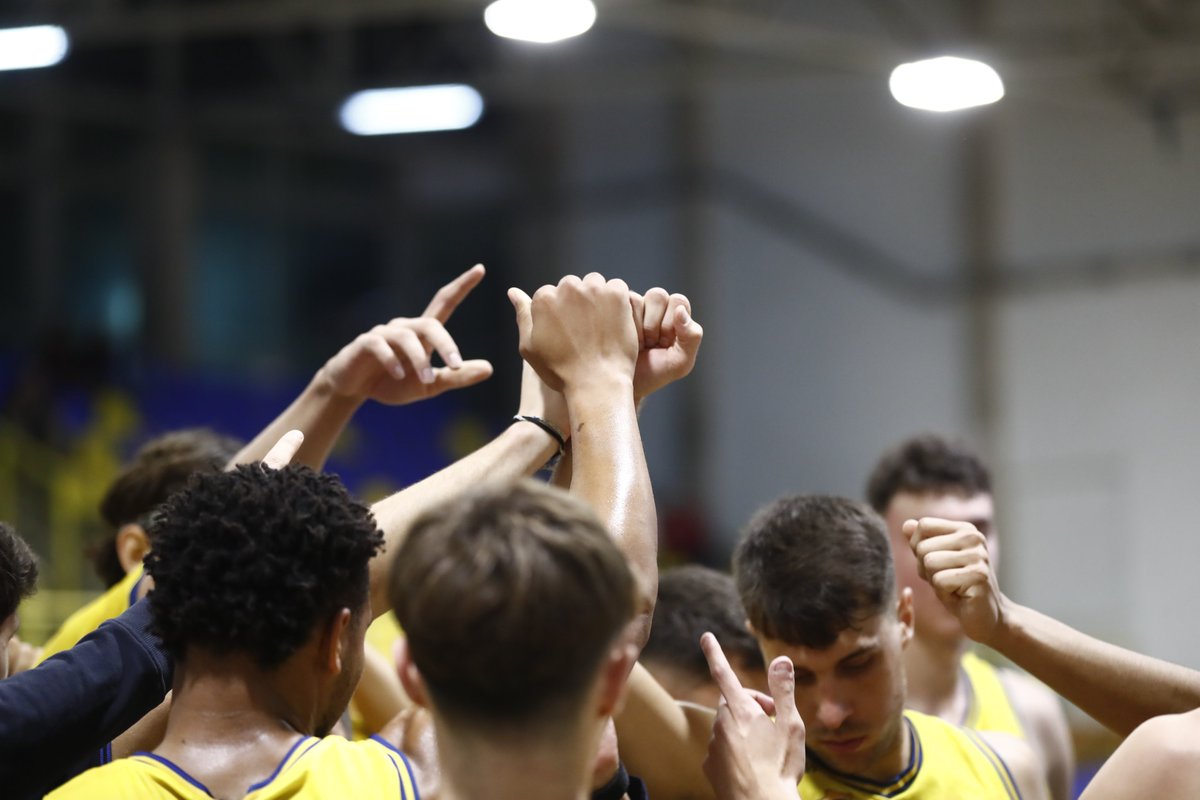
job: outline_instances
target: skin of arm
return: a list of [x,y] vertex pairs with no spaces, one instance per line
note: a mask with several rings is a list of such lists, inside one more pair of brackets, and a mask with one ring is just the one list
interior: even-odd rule
[[1049,800],[1049,794],[1041,761],[1028,743],[1014,736],[992,732],[979,732],[980,736],[994,749],[1007,766],[1020,795],[1025,800]]
[[1200,710],[1184,714],[1163,716],[1151,719],[1138,727],[1112,755],[1080,796],[1080,800],[1121,800],[1132,797],[1152,797],[1156,800],[1188,800],[1200,796],[1200,772],[1195,768],[1200,759]]
[[[373,505],[371,510],[385,540],[383,549],[370,563],[370,588],[373,619],[388,610],[387,589],[392,560],[388,555],[398,551],[412,523],[426,510],[487,481],[510,480],[534,474],[557,451],[557,443],[544,431],[532,424],[510,425],[488,444],[431,476]],[[520,412],[541,416],[539,408],[529,408]]]
[[582,279],[568,275],[554,287],[543,287],[531,298],[515,288],[508,293],[516,311],[522,354],[546,385],[562,392],[570,415],[571,464],[559,470],[556,481],[570,480],[570,491],[589,503],[613,536],[630,563],[639,587],[640,610],[634,629],[634,640],[639,648],[647,639],[657,590],[657,516],[637,420],[637,396],[651,392],[691,370],[703,331],[690,319],[686,298],[653,288],[645,297],[630,292],[624,282],[592,273]]
[[640,663],[635,665],[627,683],[627,697],[623,708],[615,718],[622,757],[630,773],[639,776],[646,784],[650,796],[656,800],[716,799],[714,792],[702,769],[716,716],[714,709],[676,701]]
[[362,675],[352,700],[362,717],[363,728],[367,731],[380,731],[399,714],[412,705],[399,680],[394,664],[387,658],[369,645],[364,649],[364,662]]
[[968,637],[994,649],[1119,735],[1126,735],[1153,716],[1182,713],[1200,707],[1200,672],[1129,651],[1094,638],[1034,610],[1011,601],[999,591],[982,535],[968,523],[925,518],[906,522],[904,530],[917,557],[922,576],[932,584],[943,604],[958,617]]
[[[493,368],[486,360],[463,360],[457,347],[443,325],[484,276],[484,268],[478,264],[441,288],[419,318],[397,318],[358,336],[325,363],[295,401],[233,458],[230,466],[256,461],[289,429],[304,430],[306,439],[295,461],[320,470],[341,433],[359,407],[369,399],[389,405],[401,405],[433,397],[443,392],[476,384],[490,376]],[[433,368],[430,358],[435,349],[446,364],[444,368]]]
[[1074,775],[1075,761],[1070,731],[1061,701],[1054,693],[1028,676],[1013,670],[1000,670],[999,677],[1025,728],[1031,744],[1043,763],[1046,780],[1052,800],[1068,800],[1071,796]]

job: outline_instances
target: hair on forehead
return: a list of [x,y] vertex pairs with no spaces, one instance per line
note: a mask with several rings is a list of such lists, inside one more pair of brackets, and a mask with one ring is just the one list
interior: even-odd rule
[[992,491],[991,473],[980,457],[964,442],[932,434],[923,434],[906,440],[885,452],[871,473],[867,485],[867,500],[878,513],[885,514],[894,496],[900,493],[952,492],[968,497]]
[[882,519],[866,505],[844,498],[820,495],[791,495],[780,499],[758,511],[743,530],[733,558],[734,578],[748,619],[761,636],[816,649],[829,648],[846,629],[858,629],[871,618],[887,610],[895,598],[895,579],[890,545]]

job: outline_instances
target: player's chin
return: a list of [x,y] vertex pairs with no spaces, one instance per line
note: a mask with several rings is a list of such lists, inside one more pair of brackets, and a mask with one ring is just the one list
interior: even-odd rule
[[869,768],[873,749],[870,735],[866,733],[831,736],[810,742],[809,746],[826,765],[840,772],[855,774],[865,772]]

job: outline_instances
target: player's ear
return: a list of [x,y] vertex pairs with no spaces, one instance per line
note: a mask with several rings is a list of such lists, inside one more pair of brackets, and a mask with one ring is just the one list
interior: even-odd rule
[[913,591],[911,587],[905,587],[899,591],[897,607],[897,620],[901,628],[902,646],[907,646],[914,634],[915,610],[913,599]]
[[597,715],[601,718],[610,717],[616,714],[623,706],[628,678],[637,658],[637,648],[631,643],[623,641],[612,649],[602,665],[599,677]]
[[150,549],[149,536],[141,525],[137,523],[129,523],[120,527],[115,537],[115,546],[119,562],[126,573],[140,565]]
[[347,648],[354,646],[349,640],[348,631],[353,622],[353,612],[347,608],[343,608],[331,617],[318,641],[318,662],[324,670],[331,674],[337,674],[343,669],[348,657]]
[[422,707],[429,708],[430,706],[423,680],[417,667],[413,661],[405,637],[401,637],[395,641],[393,652],[397,671],[402,686],[405,692],[413,702]]

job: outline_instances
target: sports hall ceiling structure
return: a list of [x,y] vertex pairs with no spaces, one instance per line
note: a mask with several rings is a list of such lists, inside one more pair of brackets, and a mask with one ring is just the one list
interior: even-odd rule
[[1010,95],[1054,99],[1058,79],[1088,74],[1161,123],[1200,105],[1200,3],[1184,0],[1008,0],[1004,2],[941,0],[841,0],[837,3],[784,0],[599,0],[596,28],[573,45],[570,59],[555,58],[553,49],[499,41],[482,26],[482,0],[7,0],[0,9],[0,26],[55,22],[69,29],[72,55],[56,69],[6,80],[0,106],[15,111],[40,109],[81,121],[118,125],[153,125],[167,114],[203,134],[251,139],[285,132],[312,145],[347,146],[328,110],[356,88],[450,79],[471,81],[498,107],[567,102],[585,96],[683,92],[699,81],[749,81],[827,70],[886,76],[895,63],[948,49],[983,52],[1004,76]]

